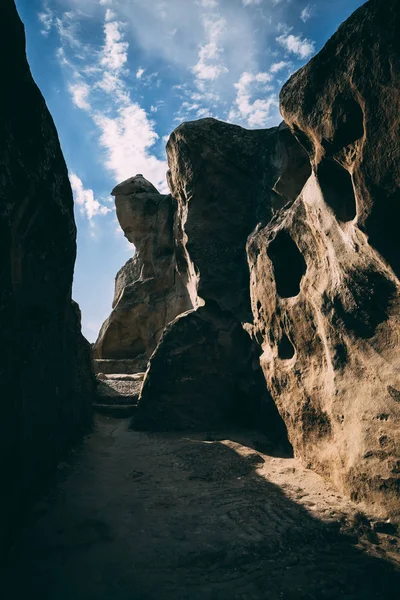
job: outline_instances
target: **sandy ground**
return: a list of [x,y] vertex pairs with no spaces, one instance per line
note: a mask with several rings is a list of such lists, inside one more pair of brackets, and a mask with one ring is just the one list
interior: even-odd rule
[[357,512],[357,508],[327,486],[317,475],[305,469],[293,458],[274,457],[267,454],[268,446],[259,434],[233,432],[196,434],[151,434],[129,431],[127,421],[97,416],[96,429],[65,463],[59,465],[57,478],[49,487],[47,494],[36,505],[14,549],[2,578],[0,597],[5,600],[36,598],[54,600],[301,600],[399,599],[400,579],[398,567],[400,542],[393,532],[377,533],[371,523]]

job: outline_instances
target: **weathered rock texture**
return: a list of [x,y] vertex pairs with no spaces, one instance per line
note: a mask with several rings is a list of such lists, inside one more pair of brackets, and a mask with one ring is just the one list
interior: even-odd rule
[[397,230],[400,214],[399,120],[400,106],[399,3],[370,1],[356,12],[308,65],[295,74],[284,87],[281,95],[283,118],[310,156],[307,160],[285,125],[268,131],[249,131],[209,119],[182,125],[173,133],[167,147],[170,168],[169,183],[173,197],[177,199],[182,244],[196,281],[200,308],[170,323],[151,359],[138,408],[137,425],[168,428],[217,426],[231,418],[254,421],[284,433],[258,372],[261,363],[267,386],[285,423],[295,452],[307,465],[330,478],[355,500],[364,500],[380,514],[400,515],[400,415],[399,296],[400,244]]
[[99,359],[143,359],[144,368],[153,352],[166,325],[178,315],[193,307],[189,289],[187,262],[179,257],[180,249],[175,239],[176,202],[171,195],[161,195],[151,183],[144,179],[140,174],[116,186],[112,192],[115,198],[118,219],[127,239],[136,246],[136,253],[117,274],[112,312],[102,327],[94,348],[94,358]]
[[72,195],[66,168],[53,122],[42,97],[31,76],[24,49],[24,30],[12,0],[3,0],[0,7],[0,72],[7,89],[0,96],[0,318],[1,356],[0,360],[1,404],[0,466],[2,486],[0,498],[0,555],[6,543],[22,499],[30,496],[35,485],[73,440],[78,438],[90,422],[93,381],[90,347],[81,334],[79,308],[71,301],[71,289],[76,250]]
[[[252,322],[249,288],[249,270],[245,251],[247,238],[259,221],[268,222],[275,208],[287,203],[296,196],[310,172],[309,162],[305,152],[285,126],[263,131],[250,131],[211,119],[206,119],[181,125],[171,136],[167,148],[170,169],[169,180],[172,195],[177,201],[182,244],[186,252],[190,269],[197,277],[198,309],[173,321],[166,330],[152,358],[142,391],[135,426],[162,428],[202,428],[222,426],[231,421],[246,423],[263,422],[275,438],[285,438],[284,427],[266,389],[258,361],[259,348],[247,331],[246,325]],[[291,158],[295,159],[304,182],[293,181],[285,170]]]
[[314,59],[291,78],[281,92],[282,115],[309,153],[313,173],[299,197],[291,207],[282,210],[268,225],[251,236],[248,246],[255,331],[262,346],[261,362],[268,386],[286,424],[296,453],[310,467],[329,477],[355,500],[365,500],[378,511],[400,515],[400,317],[399,294],[400,240],[398,231],[400,212],[399,116],[400,112],[400,48],[398,42],[400,6],[396,0],[385,2],[369,1],[347,21]]

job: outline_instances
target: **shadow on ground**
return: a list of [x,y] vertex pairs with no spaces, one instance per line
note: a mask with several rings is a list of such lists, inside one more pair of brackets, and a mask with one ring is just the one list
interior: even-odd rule
[[[262,469],[277,468],[290,483],[294,460],[272,459],[250,448],[213,435],[151,434],[129,431],[125,422],[98,416],[97,428],[71,462],[60,465],[58,479],[35,509],[10,557],[2,578],[1,596],[6,600],[17,600],[28,597],[56,600],[306,600],[342,600],[397,599],[400,581],[399,572],[369,529],[363,549],[357,545],[362,527],[343,534],[342,521],[338,516],[323,520],[313,516],[305,506],[290,499],[285,486],[279,487],[266,479]],[[297,476],[304,479],[303,501],[307,494],[307,477],[317,477],[299,467]]]

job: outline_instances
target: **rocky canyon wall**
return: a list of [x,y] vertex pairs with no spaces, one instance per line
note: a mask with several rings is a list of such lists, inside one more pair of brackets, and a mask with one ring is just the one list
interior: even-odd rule
[[248,251],[251,276],[251,292],[256,335],[261,339],[261,362],[268,386],[286,424],[296,453],[308,466],[329,477],[355,500],[365,500],[378,511],[400,514],[400,356],[399,352],[400,314],[399,292],[400,242],[398,227],[400,212],[399,114],[400,106],[400,49],[397,38],[400,22],[400,7],[397,1],[382,2],[371,1],[362,7],[344,24],[316,57],[290,79],[281,92],[281,110],[286,122],[308,152],[313,173],[295,203],[275,216],[267,228],[261,228],[250,237]]
[[60,455],[90,424],[94,380],[90,347],[81,334],[79,307],[70,299],[76,250],[72,195],[67,172],[54,125],[43,98],[32,78],[26,58],[24,29],[12,0],[4,0],[0,7],[0,72],[4,88],[0,98],[0,315],[1,357],[0,361],[1,407],[0,461],[2,477],[2,490],[0,502],[0,555],[7,542],[23,500],[30,496],[36,484],[57,461]]
[[357,501],[364,501],[378,513],[399,516],[400,433],[399,294],[400,243],[397,230],[400,210],[399,131],[398,126],[400,102],[399,3],[393,0],[385,3],[370,0],[347,21],[313,60],[290,79],[281,92],[281,109],[287,125],[264,131],[249,131],[210,119],[181,125],[172,135],[167,146],[171,194],[176,201],[180,245],[196,283],[198,308],[173,320],[166,328],[150,360],[134,426],[152,428],[206,428],[230,422],[256,423],[278,440],[284,437],[286,427],[296,455]]

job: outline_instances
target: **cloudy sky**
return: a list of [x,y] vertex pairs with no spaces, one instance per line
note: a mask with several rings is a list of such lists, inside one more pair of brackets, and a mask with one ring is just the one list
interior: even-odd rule
[[272,127],[279,123],[278,92],[284,81],[318,51],[337,28],[364,1],[360,0],[253,0],[15,0],[26,29],[28,57],[34,77],[42,91],[55,121],[68,167],[75,199],[78,234],[78,254],[73,295],[82,308],[84,333],[91,342],[95,340],[102,322],[110,312],[115,274],[135,250],[125,239],[116,221],[113,201],[109,194],[114,184],[140,172],[162,191],[166,190],[165,176],[166,170],[165,144],[168,136],[182,121],[211,116],[250,128]]

